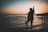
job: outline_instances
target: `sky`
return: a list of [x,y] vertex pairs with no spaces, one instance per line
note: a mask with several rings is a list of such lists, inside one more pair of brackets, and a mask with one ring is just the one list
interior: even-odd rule
[[37,0],[15,0],[17,1],[13,0],[10,0],[6,1],[1,1],[1,9],[2,13],[11,14],[25,14],[29,12],[29,8],[33,8],[34,5],[35,12],[33,12],[39,14],[44,13],[48,13],[48,5],[47,0],[46,1],[42,0],[44,1],[40,0],[35,1]]

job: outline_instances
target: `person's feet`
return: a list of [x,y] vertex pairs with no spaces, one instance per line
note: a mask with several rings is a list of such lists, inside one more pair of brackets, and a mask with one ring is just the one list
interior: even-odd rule
[[25,29],[28,29],[28,23],[26,21],[25,25]]

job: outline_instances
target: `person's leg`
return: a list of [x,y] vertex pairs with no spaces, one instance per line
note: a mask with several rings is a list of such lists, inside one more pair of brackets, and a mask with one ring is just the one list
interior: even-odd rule
[[31,30],[32,28],[32,20],[31,22]]
[[28,22],[30,21],[26,21],[25,26],[26,24],[26,28],[28,28]]
[[32,25],[33,19],[31,22],[31,28],[32,30]]

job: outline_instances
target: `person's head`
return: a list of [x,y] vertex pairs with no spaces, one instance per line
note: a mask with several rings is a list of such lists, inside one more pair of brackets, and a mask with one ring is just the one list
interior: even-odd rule
[[34,9],[30,8],[30,12],[31,11]]

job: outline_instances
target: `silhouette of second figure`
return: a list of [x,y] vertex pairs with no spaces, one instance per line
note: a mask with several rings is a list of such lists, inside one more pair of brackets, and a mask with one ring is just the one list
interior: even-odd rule
[[32,8],[30,8],[30,11],[29,11],[26,23],[26,27],[28,28],[28,22],[31,21],[31,30],[32,28],[33,18],[34,10],[34,6],[32,10]]

